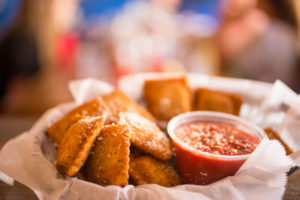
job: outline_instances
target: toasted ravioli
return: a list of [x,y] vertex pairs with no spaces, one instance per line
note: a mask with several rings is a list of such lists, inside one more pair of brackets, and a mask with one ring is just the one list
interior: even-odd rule
[[168,161],[164,161],[158,160],[152,157],[147,155],[141,156],[137,156],[131,155],[130,158],[130,164],[129,171],[130,177],[133,181],[134,183],[138,185],[145,184],[157,184],[168,187],[175,186],[180,184],[180,180],[178,175],[173,167]]
[[152,80],[146,80],[144,86],[144,96],[148,110],[153,114],[155,118],[161,121],[169,121],[173,117],[181,113],[187,112],[191,110],[191,94],[189,86],[187,80],[185,76],[177,78],[170,79]]
[[93,144],[100,132],[105,120],[105,116],[101,116],[99,117],[89,117],[80,120],[72,125],[64,135],[60,145],[58,149],[57,156],[57,161],[56,166],[59,172],[64,175],[70,176],[74,176],[80,169],[83,165],[88,156]]
[[195,92],[194,99],[194,110],[202,110],[215,111],[227,113],[237,115],[239,115],[240,110],[242,103],[242,99],[243,99],[241,95],[227,93],[219,91],[210,90],[202,88],[198,88]]
[[100,134],[96,140],[95,145],[91,154],[88,159],[84,168],[83,173],[88,180],[103,186],[108,185],[115,185],[124,186],[128,184],[129,174],[128,175],[129,165],[129,150],[130,146],[129,137],[129,130],[127,125],[114,124],[116,125],[107,125],[103,127]]
[[64,135],[67,131],[70,126],[85,116],[100,116],[108,112],[108,108],[107,107],[101,98],[98,97],[77,107],[71,111],[65,116],[56,122],[50,127],[48,129],[48,133],[52,140],[55,145],[59,146]]
[[108,116],[108,122],[112,122],[116,123],[119,119],[119,114],[122,112],[129,112],[138,114],[149,120],[154,122],[155,120],[151,113],[150,113],[144,108],[131,99],[124,93],[120,90],[119,89],[115,89],[114,91],[106,95],[102,96],[103,99],[106,104],[109,108],[110,112]]
[[281,143],[285,150],[287,155],[291,154],[292,153],[293,153],[292,149],[284,142],[278,134],[279,133],[277,133],[271,128],[265,128],[264,130],[266,134],[270,140],[274,140],[274,139],[279,141]]
[[147,153],[152,155],[157,158],[164,160],[170,159],[172,155],[172,148],[170,140],[154,123],[136,114],[130,113],[120,113],[120,123],[124,123],[129,125],[130,131],[130,141],[132,145],[141,150]]

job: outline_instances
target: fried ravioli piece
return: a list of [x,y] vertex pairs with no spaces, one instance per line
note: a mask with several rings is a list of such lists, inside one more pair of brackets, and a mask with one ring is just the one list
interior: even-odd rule
[[284,142],[278,134],[279,133],[277,133],[271,128],[265,128],[264,130],[266,134],[270,140],[274,140],[274,139],[279,141],[281,143],[285,150],[287,155],[292,154],[290,153],[294,153],[293,152],[289,146]]
[[129,138],[130,135],[128,125],[114,124],[116,125],[107,125],[103,127],[100,134],[96,140],[93,150],[87,161],[83,170],[84,176],[90,181],[104,186],[107,185],[115,185],[124,186],[128,184],[129,174],[128,175],[129,165],[129,149],[130,145]]
[[64,135],[72,124],[76,123],[79,120],[83,118],[81,117],[88,116],[100,116],[107,112],[108,108],[100,97],[98,97],[75,108],[62,118],[56,122],[50,127],[49,126],[48,131],[47,131],[53,142],[56,146],[59,146]]
[[57,156],[57,161],[56,166],[59,172],[64,175],[70,176],[74,176],[80,169],[83,165],[89,154],[93,144],[99,134],[102,127],[105,121],[105,116],[101,116],[99,117],[89,117],[80,120],[72,125],[64,136],[58,149]]
[[215,111],[227,113],[236,115],[240,115],[239,114],[243,99],[241,95],[225,93],[225,92],[211,90],[202,88],[198,88],[195,92],[194,99],[194,110],[202,110]]
[[191,110],[191,94],[187,79],[185,76],[177,78],[169,79],[146,80],[144,86],[144,97],[146,102],[147,108],[154,116],[156,118],[160,121],[169,121],[173,117],[181,113],[187,112]]
[[163,160],[167,160],[171,158],[172,154],[172,148],[170,140],[154,123],[136,114],[130,113],[120,113],[120,123],[128,124],[130,131],[130,141],[133,146],[147,153],[152,155],[157,158]]
[[155,118],[147,110],[131,99],[124,93],[120,90],[119,89],[115,89],[114,91],[110,93],[103,96],[102,97],[104,101],[109,108],[110,112],[108,118],[109,123],[113,122],[115,123],[119,121],[119,115],[121,112],[125,112],[136,113],[153,122],[155,122]]
[[130,158],[130,164],[129,171],[130,177],[133,181],[134,183],[138,185],[145,184],[157,184],[168,187],[175,186],[180,184],[180,180],[178,175],[173,167],[168,161],[164,161],[158,160],[152,157],[147,155],[141,156],[137,156],[131,155]]

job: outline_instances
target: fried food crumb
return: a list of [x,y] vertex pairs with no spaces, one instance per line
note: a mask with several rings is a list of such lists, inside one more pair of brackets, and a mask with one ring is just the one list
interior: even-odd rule
[[277,133],[271,128],[265,128],[264,130],[266,134],[270,140],[274,140],[274,139],[279,141],[282,145],[284,148],[286,152],[286,155],[288,155],[292,153],[293,153],[292,149],[284,142],[278,134],[279,133]]
[[152,155],[157,158],[163,160],[167,160],[171,158],[172,154],[172,148],[170,140],[165,133],[162,132],[155,124],[141,116],[131,113],[120,113],[120,123],[127,124],[130,128],[130,141],[132,145],[141,150]]
[[69,128],[67,132],[63,137],[61,144],[58,148],[57,159],[56,167],[61,174],[69,176],[74,176],[80,169],[83,165],[88,156],[94,142],[96,138],[99,134],[105,120],[104,116],[99,117],[89,117],[82,119],[75,123]]
[[104,126],[102,130],[96,141],[92,152],[88,159],[84,168],[83,173],[88,180],[103,186],[108,185],[115,185],[124,186],[128,184],[129,174],[128,175],[129,165],[129,149],[130,145],[129,138],[129,129],[127,125],[116,124],[114,125],[108,125]]
[[202,110],[215,111],[227,113],[237,115],[239,115],[240,109],[242,104],[243,98],[241,95],[233,94],[228,93],[219,91],[211,90],[203,88],[199,88],[195,90],[194,97],[194,110]]
[[144,86],[144,96],[148,110],[155,116],[155,118],[161,121],[169,121],[173,117],[179,114],[190,111],[192,102],[191,93],[186,76],[181,76],[183,77],[168,79],[146,80]]
[[131,155],[130,158],[130,163],[129,172],[130,176],[134,183],[138,185],[147,184],[157,184],[168,187],[175,186],[180,184],[180,180],[178,175],[173,167],[168,161],[164,161],[158,160],[148,155],[140,156]]
[[153,122],[155,122],[155,118],[144,108],[134,101],[128,97],[125,93],[118,89],[115,89],[114,91],[110,93],[103,96],[102,97],[103,100],[109,109],[109,113],[107,121],[108,121],[107,124],[119,122],[119,114],[122,112],[128,112],[138,114],[149,120]]
[[51,139],[56,146],[59,146],[62,140],[62,139],[71,125],[75,123],[79,120],[86,116],[100,116],[106,113],[107,113],[108,108],[100,97],[98,97],[79,106],[74,109],[67,114],[62,118],[50,126],[47,131]]

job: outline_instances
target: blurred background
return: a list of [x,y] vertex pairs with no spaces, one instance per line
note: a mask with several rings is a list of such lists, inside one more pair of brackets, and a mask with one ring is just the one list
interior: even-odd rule
[[49,0],[45,1],[27,0],[0,0],[0,112],[1,116],[15,115],[38,116],[47,109],[59,103],[72,100],[68,87],[68,82],[73,79],[80,79],[90,77],[101,79],[115,85],[119,78],[125,75],[140,72],[190,72],[221,76],[244,78],[270,82],[280,79],[299,93],[300,89],[299,29],[300,15],[300,0],[100,0]]

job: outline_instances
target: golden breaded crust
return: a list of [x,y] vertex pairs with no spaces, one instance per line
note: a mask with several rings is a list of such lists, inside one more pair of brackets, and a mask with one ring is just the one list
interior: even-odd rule
[[59,146],[64,135],[67,131],[70,126],[74,123],[81,119],[82,117],[87,116],[100,116],[108,112],[108,108],[107,107],[101,98],[98,97],[77,107],[71,111],[65,116],[56,122],[50,127],[49,127],[47,131],[53,142],[55,145]]
[[130,141],[132,145],[141,150],[152,155],[157,158],[164,160],[170,159],[172,155],[172,148],[170,140],[154,123],[136,114],[130,113],[120,113],[120,123],[127,124],[130,128]]
[[143,156],[132,156],[131,154],[130,159],[130,165],[129,170],[130,178],[132,179],[134,183],[138,185],[145,184],[157,184],[168,187],[175,186],[180,184],[180,180],[178,175],[175,170],[172,166],[168,161],[164,161],[158,160],[150,156],[145,155]]
[[96,138],[100,133],[100,131],[105,121],[105,116],[95,117],[82,119],[72,125],[64,135],[60,145],[58,148],[57,157],[57,161],[56,166],[59,172],[64,175],[70,176],[74,176],[80,169],[83,165],[88,156],[89,153]]
[[115,89],[114,91],[110,93],[103,96],[102,95],[103,100],[109,108],[110,112],[108,116],[108,123],[112,123],[113,122],[115,123],[119,121],[119,113],[124,112],[129,112],[138,114],[151,121],[155,122],[155,118],[144,108],[131,99],[124,93],[120,90],[119,89]]
[[194,110],[202,110],[215,111],[227,113],[237,115],[239,115],[240,109],[242,104],[243,98],[241,95],[227,93],[225,92],[211,90],[203,88],[199,88],[195,90],[194,99]]
[[144,96],[148,110],[153,114],[155,118],[161,121],[169,121],[173,117],[177,115],[191,110],[191,105],[192,101],[191,92],[188,83],[187,78],[184,76],[177,78],[170,79],[150,80],[146,80],[144,86]]
[[92,152],[87,161],[83,171],[84,174],[89,181],[105,186],[106,185],[115,185],[124,186],[128,184],[129,174],[128,175],[129,165],[129,149],[130,145],[129,140],[129,129],[127,125],[114,124],[116,125],[110,125],[104,126],[101,132],[96,141]]
[[234,110],[233,114],[235,115],[239,115],[240,114],[241,106],[242,108],[243,99],[244,99],[242,95],[236,94],[231,94],[232,100],[233,98],[234,106]]
[[265,128],[264,130],[269,139],[272,140],[274,139],[279,141],[281,143],[285,150],[287,155],[291,154],[292,152],[293,154],[293,151],[281,138],[272,128]]

